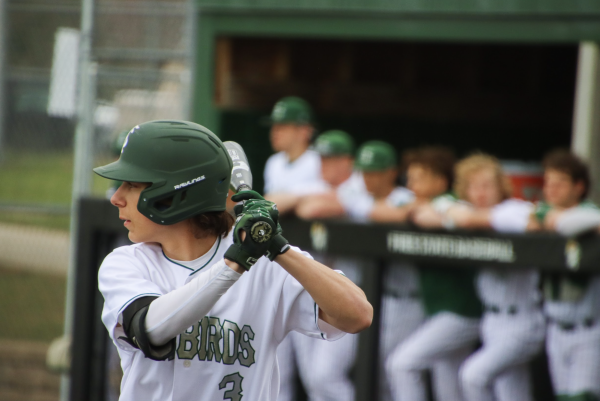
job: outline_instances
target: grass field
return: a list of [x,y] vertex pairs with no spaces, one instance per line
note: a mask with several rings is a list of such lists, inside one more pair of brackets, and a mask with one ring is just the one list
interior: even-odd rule
[[0,268],[0,305],[4,305],[0,309],[0,338],[20,340],[49,341],[63,334],[63,323],[66,279],[63,277],[9,270]]
[[[71,202],[72,178],[73,170],[73,156],[71,151],[57,152],[39,152],[7,151],[6,158],[0,167],[0,203],[26,205],[32,205],[69,206]],[[69,214],[22,213],[8,212],[0,210],[0,221],[14,223],[41,226],[69,230]],[[101,178],[90,172],[93,177],[93,195],[102,197],[110,185],[109,181]],[[97,162],[97,165],[104,164],[106,160]]]

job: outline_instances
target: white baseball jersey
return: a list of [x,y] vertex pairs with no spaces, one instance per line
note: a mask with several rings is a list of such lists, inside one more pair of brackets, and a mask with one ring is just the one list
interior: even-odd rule
[[[344,208],[347,214],[352,218],[359,221],[367,221],[376,201],[372,195],[368,193],[361,173],[359,172],[354,172],[351,177],[339,186],[336,192],[338,199]],[[406,188],[402,187],[395,187],[385,200],[390,205],[396,207],[412,202],[414,199],[414,194]]]
[[[508,305],[519,306],[523,308],[529,308],[533,306],[537,309],[542,298],[539,288],[540,277],[538,272],[532,269],[522,270],[511,270],[503,269],[483,269],[477,277],[477,288],[481,299],[486,305],[503,306]],[[490,224],[495,231],[502,232],[525,232],[529,217],[534,207],[532,203],[516,199],[508,199],[493,207],[490,213]]]
[[277,153],[269,157],[265,166],[264,173],[264,194],[285,193],[303,195],[322,192],[326,191],[328,187],[321,177],[321,162],[320,155],[314,150],[308,149],[302,155],[291,163],[286,153],[282,152]]
[[143,353],[118,338],[125,335],[122,326],[122,312],[132,301],[145,296],[161,296],[182,286],[194,278],[194,274],[222,258],[233,239],[231,235],[218,239],[209,252],[194,261],[186,262],[169,260],[157,244],[145,243],[117,248],[102,263],[99,273],[99,288],[105,299],[102,319],[119,351],[123,372],[121,400],[259,400],[276,401],[279,385],[279,374],[276,356],[277,346],[289,331],[296,331],[312,337],[334,340],[345,334],[318,318],[318,307],[305,289],[278,264],[263,257],[219,299],[207,316],[199,317],[199,321],[178,336],[174,360],[157,362],[144,357]]

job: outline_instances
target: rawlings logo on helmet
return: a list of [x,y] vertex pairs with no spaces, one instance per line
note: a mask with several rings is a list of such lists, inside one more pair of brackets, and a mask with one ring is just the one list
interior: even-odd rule
[[122,154],[124,150],[128,143],[129,135],[130,135],[136,131],[136,130],[140,128],[139,124],[138,126],[137,124],[127,135],[123,144],[121,151]]
[[195,178],[191,180],[174,186],[174,189],[177,190],[188,186],[204,180],[205,178],[205,176],[203,174],[202,176]]

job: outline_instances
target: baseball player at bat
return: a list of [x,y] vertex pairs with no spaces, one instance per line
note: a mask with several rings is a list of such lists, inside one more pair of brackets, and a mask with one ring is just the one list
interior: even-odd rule
[[265,200],[256,192],[248,190],[236,194],[235,201],[245,201],[235,220],[225,210],[225,202],[231,180],[232,160],[220,139],[202,125],[184,121],[155,121],[138,125],[129,132],[118,161],[93,170],[105,178],[124,181],[111,199],[134,244],[117,248],[105,258],[98,272],[99,288],[105,300],[101,319],[118,349],[124,374],[121,385],[121,400],[276,400],[278,392],[277,346],[289,331],[294,331],[317,338],[332,340],[368,327],[372,319],[372,309],[363,292],[344,276],[313,260],[310,255],[288,244],[278,226],[278,215],[273,203]]

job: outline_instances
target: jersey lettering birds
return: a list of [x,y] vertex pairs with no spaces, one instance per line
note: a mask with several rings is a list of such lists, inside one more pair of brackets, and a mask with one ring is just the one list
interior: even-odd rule
[[183,262],[168,259],[157,244],[145,243],[117,248],[103,262],[99,272],[99,288],[105,299],[102,319],[118,349],[124,374],[121,386],[121,400],[235,400],[239,401],[254,400],[275,401],[278,393],[279,375],[276,356],[276,348],[288,332],[295,331],[312,337],[334,340],[345,334],[318,318],[318,308],[306,290],[278,264],[263,257],[228,290],[205,316],[198,316],[198,321],[178,336],[174,359],[158,362],[144,357],[143,353],[118,338],[124,335],[122,324],[122,312],[132,302],[140,297],[164,295],[184,285],[195,277],[197,273],[222,260],[224,252],[233,243],[230,235],[219,241],[203,256],[191,262]]

